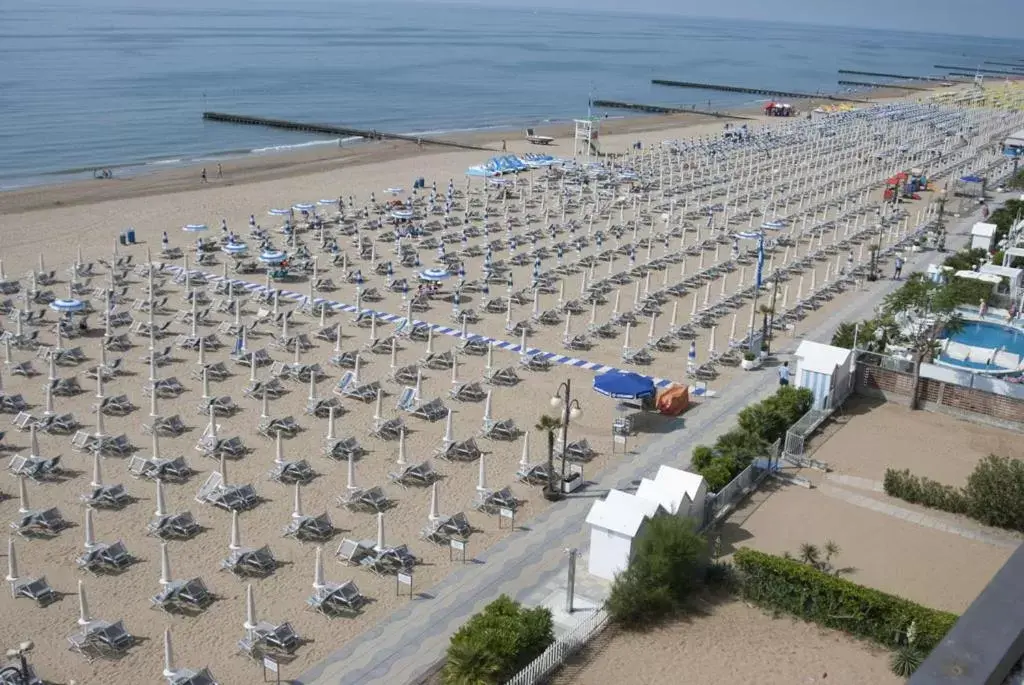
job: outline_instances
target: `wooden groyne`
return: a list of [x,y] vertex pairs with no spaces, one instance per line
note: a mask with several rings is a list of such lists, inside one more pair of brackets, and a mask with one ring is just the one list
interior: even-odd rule
[[837,73],[842,74],[861,76],[865,76],[903,80],[930,82],[941,82],[945,83],[951,80],[947,78],[931,76],[915,76],[863,71],[839,69]]
[[1013,76],[1024,77],[1023,73],[1014,71],[980,68],[975,68],[962,66],[934,65],[934,68],[962,72],[974,72],[984,74],[1009,75]]
[[656,114],[692,114],[724,119],[739,120],[750,120],[750,118],[741,116],[696,109],[634,103],[610,100],[595,100],[591,103],[594,107],[616,109],[623,109]]
[[836,95],[820,94],[810,94],[768,89],[751,88],[727,85],[701,83],[658,79],[652,79],[651,83],[657,85],[714,91],[741,93],[780,98],[825,100],[843,102],[868,103],[866,100],[844,97]]
[[1019,70],[1024,70],[1024,64],[1019,63],[1015,63],[992,61],[983,61],[984,64],[999,66],[1004,66]]
[[358,137],[373,140],[398,140],[470,150],[492,151],[491,148],[415,136],[317,123],[307,123],[261,117],[206,111],[201,115],[204,120],[235,124],[259,126],[344,137]]
[[840,85],[845,85],[863,87],[896,89],[912,91],[927,91],[931,89],[921,87],[917,87],[899,84],[893,84],[866,82],[842,80],[836,81]]

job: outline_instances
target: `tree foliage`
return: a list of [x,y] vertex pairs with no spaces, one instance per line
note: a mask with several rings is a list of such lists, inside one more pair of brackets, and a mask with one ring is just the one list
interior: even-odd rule
[[737,426],[719,436],[713,447],[699,445],[694,448],[691,459],[691,468],[704,477],[711,492],[718,492],[755,460],[766,455],[770,445],[784,436],[787,430],[809,410],[813,401],[813,395],[809,389],[786,386],[764,400],[747,406],[739,413]]
[[554,640],[551,611],[543,607],[527,609],[505,595],[501,596],[472,617],[452,636],[447,653],[447,659],[442,675],[445,685],[496,685],[505,681],[542,653]]
[[706,539],[696,532],[691,519],[661,514],[649,520],[636,540],[634,555],[627,569],[618,575],[613,583],[606,607],[612,619],[630,629],[645,629],[681,609],[701,585],[708,560],[708,547]]

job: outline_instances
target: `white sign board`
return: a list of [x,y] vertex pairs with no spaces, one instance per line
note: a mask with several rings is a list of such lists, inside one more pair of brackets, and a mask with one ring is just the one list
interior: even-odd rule
[[465,551],[465,542],[460,540],[452,539],[450,541],[450,545],[453,550],[461,551]]
[[270,657],[264,656],[263,661],[263,665],[265,669],[272,672],[277,673],[279,668],[278,663]]
[[499,515],[504,518],[508,518],[510,519],[514,517],[514,511],[509,508],[501,508],[499,511]]
[[404,573],[399,572],[397,575],[397,583],[404,584],[410,586],[412,585],[412,575]]

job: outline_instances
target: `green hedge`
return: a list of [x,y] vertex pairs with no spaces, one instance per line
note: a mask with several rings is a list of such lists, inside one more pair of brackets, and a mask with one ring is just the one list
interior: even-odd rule
[[746,599],[768,609],[780,611],[835,629],[872,640],[891,649],[900,648],[902,639],[912,621],[916,627],[915,646],[926,652],[930,651],[950,630],[958,618],[955,614],[928,608],[905,599],[863,586],[818,570],[799,561],[771,555],[743,547],[734,554],[733,562],[739,573],[741,592]]
[[811,408],[814,396],[809,389],[788,386],[781,388],[773,395],[762,401],[749,405],[739,413],[737,426],[720,436],[713,447],[699,445],[694,448],[691,459],[691,468],[704,477],[711,492],[718,492],[757,458],[765,456],[770,445],[784,436],[789,428]]
[[883,482],[883,488],[886,494],[913,503],[957,514],[967,513],[969,502],[963,490],[912,474],[909,470],[900,471],[890,468],[886,470]]
[[957,514],[964,514],[986,525],[1024,532],[1024,461],[991,455],[978,463],[968,480],[967,486],[961,489],[911,474],[908,470],[887,469],[882,483],[886,494],[910,502]]

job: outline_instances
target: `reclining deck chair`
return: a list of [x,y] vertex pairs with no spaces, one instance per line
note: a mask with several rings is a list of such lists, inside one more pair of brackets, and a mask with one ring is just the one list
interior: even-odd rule
[[267,545],[258,549],[244,548],[232,551],[228,558],[224,559],[221,563],[221,570],[227,570],[236,575],[245,576],[267,577],[277,569],[277,562]]
[[302,542],[324,542],[330,539],[336,531],[327,512],[315,517],[305,516],[292,519],[288,526],[283,529],[282,535],[287,538],[294,538]]
[[351,490],[335,499],[338,506],[349,510],[376,513],[381,512],[390,507],[390,501],[378,485],[372,488]]
[[156,517],[147,525],[147,534],[162,539],[189,540],[202,530],[190,512],[186,511],[178,513]]

